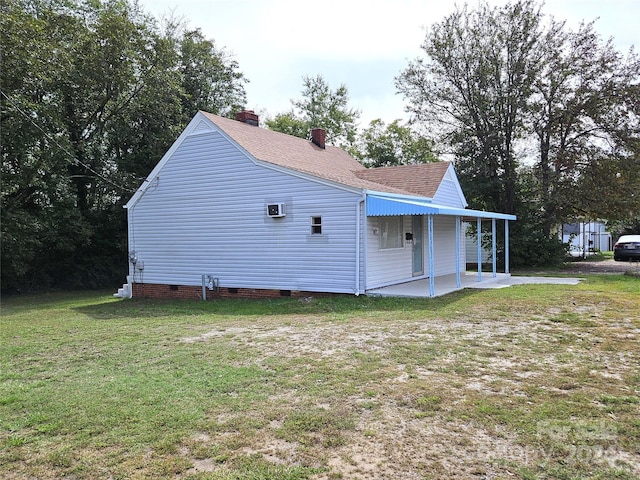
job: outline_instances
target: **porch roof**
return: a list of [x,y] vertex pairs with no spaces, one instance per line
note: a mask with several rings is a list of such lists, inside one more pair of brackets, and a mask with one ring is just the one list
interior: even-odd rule
[[515,215],[453,207],[449,206],[432,203],[428,198],[389,194],[374,192],[368,192],[366,199],[366,216],[373,216],[421,215],[444,215],[477,218],[516,220]]

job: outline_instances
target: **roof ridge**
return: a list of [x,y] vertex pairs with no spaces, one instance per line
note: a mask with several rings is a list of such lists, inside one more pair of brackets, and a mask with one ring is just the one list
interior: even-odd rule
[[[262,133],[266,132],[270,135],[282,136],[292,141],[303,142],[311,142],[311,137],[309,133],[309,138],[305,138],[263,127],[248,124],[248,123],[241,122],[232,118],[213,114],[205,111],[199,111],[217,124],[220,119],[223,122],[228,121],[234,126],[238,125],[243,126],[249,129],[258,129]],[[337,149],[344,152],[342,148],[327,143],[326,149]]]
[[[427,163],[381,167],[354,172],[357,177],[378,183],[387,187],[400,188],[411,194],[431,198],[435,195],[452,162],[449,161],[438,161]],[[417,175],[420,171],[424,175]]]
[[[427,170],[431,164],[421,164],[389,167],[367,168],[341,148],[333,145],[326,145],[325,149],[314,144],[311,140],[245,123],[229,118],[201,111],[200,112],[255,159],[360,190],[377,190],[389,193],[415,195],[432,198],[446,170],[440,176],[435,170],[426,177],[416,175],[403,167],[416,167]],[[437,184],[434,188],[433,176]]]

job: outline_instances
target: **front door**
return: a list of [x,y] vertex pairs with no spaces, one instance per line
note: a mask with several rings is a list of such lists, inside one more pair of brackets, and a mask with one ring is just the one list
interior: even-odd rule
[[413,216],[412,219],[413,245],[413,276],[421,276],[424,272],[423,242],[423,216]]

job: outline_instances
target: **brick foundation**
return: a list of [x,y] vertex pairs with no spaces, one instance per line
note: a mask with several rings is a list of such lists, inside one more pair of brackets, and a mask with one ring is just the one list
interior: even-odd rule
[[[327,292],[317,292],[290,290],[232,288],[220,287],[217,291],[213,291],[206,289],[207,300],[219,298],[276,298],[289,297],[294,298],[335,296],[344,294],[338,294]],[[163,298],[184,299],[202,300],[202,286],[196,286],[172,285],[158,284],[133,283],[132,288],[133,297],[155,298],[159,299]]]

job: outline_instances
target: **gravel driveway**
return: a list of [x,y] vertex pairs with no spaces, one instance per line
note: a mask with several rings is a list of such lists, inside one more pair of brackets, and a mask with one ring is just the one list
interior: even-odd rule
[[565,264],[565,268],[569,274],[594,274],[601,273],[605,274],[618,273],[624,273],[628,271],[640,273],[640,262],[635,262],[625,261],[623,262],[611,260],[604,260],[600,261],[576,261]]

